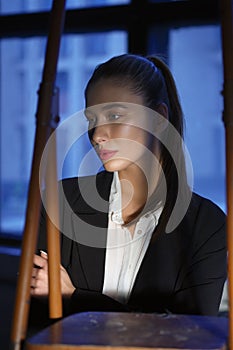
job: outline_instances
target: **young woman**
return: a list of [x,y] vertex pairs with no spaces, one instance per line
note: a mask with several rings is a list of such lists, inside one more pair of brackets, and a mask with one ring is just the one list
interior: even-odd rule
[[[226,248],[225,215],[214,203],[192,192],[187,182],[184,157],[183,136],[183,116],[174,81],[168,68],[162,60],[157,57],[144,57],[126,54],[113,58],[97,67],[87,85],[85,93],[86,105],[85,113],[88,123],[90,140],[102,162],[105,169],[94,176],[66,179],[61,182],[61,256],[61,278],[62,292],[68,306],[67,314],[82,311],[123,311],[217,315],[226,274]],[[41,268],[34,268],[31,285],[31,292],[34,302],[48,294],[47,255],[42,252],[35,256],[34,263]],[[46,251],[46,233],[44,216],[42,213],[38,249]]]

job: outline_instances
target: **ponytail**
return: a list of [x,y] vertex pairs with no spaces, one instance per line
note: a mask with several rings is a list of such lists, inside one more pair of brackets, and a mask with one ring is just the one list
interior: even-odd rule
[[165,82],[168,98],[168,106],[170,114],[169,119],[169,120],[174,126],[177,130],[183,139],[183,114],[179,99],[178,93],[174,79],[168,67],[164,61],[156,56],[148,56],[147,59],[155,65],[161,73]]

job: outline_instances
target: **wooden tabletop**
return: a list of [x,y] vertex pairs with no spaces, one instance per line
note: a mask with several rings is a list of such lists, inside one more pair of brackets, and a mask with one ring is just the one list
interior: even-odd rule
[[26,345],[26,350],[69,350],[73,349],[88,350],[108,349],[121,350],[126,349],[130,350],[157,349],[181,349],[210,350],[227,349],[228,329],[228,320],[224,317],[214,317],[183,315],[161,314],[124,313],[106,312],[86,312],[69,316],[45,329],[36,335],[27,340]]

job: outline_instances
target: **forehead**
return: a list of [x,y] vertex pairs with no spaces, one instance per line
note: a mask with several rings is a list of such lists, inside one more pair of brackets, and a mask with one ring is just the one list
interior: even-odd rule
[[133,103],[141,105],[143,104],[143,100],[142,96],[135,94],[132,90],[130,86],[121,86],[113,81],[109,79],[104,79],[90,86],[88,90],[86,102],[86,107],[88,107],[100,104],[106,104],[115,102],[118,103],[126,102],[127,103]]

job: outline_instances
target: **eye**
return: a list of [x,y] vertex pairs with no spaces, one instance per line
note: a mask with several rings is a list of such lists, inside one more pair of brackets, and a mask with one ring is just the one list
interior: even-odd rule
[[87,113],[85,113],[86,121],[87,121],[89,125],[88,124],[88,128],[92,128],[96,123],[96,117],[94,115]]
[[88,121],[88,130],[94,129],[96,125],[96,118],[94,118],[86,120]]
[[120,114],[116,113],[110,113],[108,116],[108,120],[110,121],[114,121],[118,120],[121,116]]
[[97,123],[96,122],[96,118],[94,117],[88,117],[86,118],[88,123],[91,124]]

